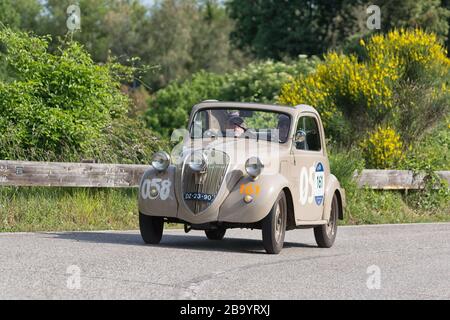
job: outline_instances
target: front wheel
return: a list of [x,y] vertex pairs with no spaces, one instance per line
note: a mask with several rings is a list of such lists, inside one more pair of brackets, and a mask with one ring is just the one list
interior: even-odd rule
[[211,240],[221,240],[224,238],[226,231],[226,229],[224,228],[219,228],[217,229],[205,230],[205,233],[208,239]]
[[319,247],[324,248],[331,248],[335,242],[337,231],[337,222],[339,210],[338,201],[336,194],[333,196],[331,210],[329,221],[326,225],[322,225],[314,228],[314,233],[316,241]]
[[286,197],[283,190],[279,195],[274,205],[269,213],[262,221],[262,232],[263,244],[265,249],[267,253],[272,254],[279,254],[283,247],[286,229],[287,213],[287,204]]
[[149,216],[139,213],[139,219],[140,231],[142,238],[146,244],[159,244],[162,238],[163,231],[164,227],[164,219],[160,217],[155,217]]

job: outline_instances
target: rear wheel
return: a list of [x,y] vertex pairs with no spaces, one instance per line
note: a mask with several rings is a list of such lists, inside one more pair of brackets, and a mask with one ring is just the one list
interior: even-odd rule
[[319,247],[324,248],[331,248],[335,242],[337,231],[337,222],[339,211],[338,200],[336,194],[333,197],[329,222],[325,225],[319,226],[314,229],[314,233],[316,241]]
[[263,244],[265,249],[267,253],[272,254],[277,254],[281,251],[283,247],[286,229],[287,211],[287,204],[286,197],[283,190],[279,195],[274,205],[269,213],[262,221],[262,232]]
[[149,216],[139,213],[139,219],[140,231],[142,238],[146,244],[159,244],[162,238],[163,231],[164,227],[164,219],[160,217],[155,217]]
[[226,229],[224,228],[219,228],[217,229],[205,230],[205,233],[208,239],[211,240],[221,240],[224,238],[226,231]]

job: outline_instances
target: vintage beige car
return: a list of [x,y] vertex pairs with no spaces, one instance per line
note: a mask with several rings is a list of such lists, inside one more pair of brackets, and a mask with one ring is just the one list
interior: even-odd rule
[[227,229],[234,228],[261,229],[264,248],[269,253],[279,253],[283,247],[286,230],[312,228],[319,247],[331,247],[335,242],[338,219],[344,219],[345,194],[336,177],[331,174],[325,143],[324,129],[318,112],[312,106],[300,105],[295,107],[231,102],[205,101],[195,106],[191,113],[188,130],[183,134],[183,140],[170,155],[164,151],[155,154],[150,168],[145,172],[140,183],[139,202],[140,232],[145,243],[157,244],[161,241],[165,222],[184,224],[186,233],[192,230],[204,230],[209,240],[223,240]]

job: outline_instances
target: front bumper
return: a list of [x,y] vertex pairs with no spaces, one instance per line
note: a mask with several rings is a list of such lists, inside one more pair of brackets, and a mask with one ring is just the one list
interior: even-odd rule
[[[251,224],[261,221],[270,211],[279,193],[286,185],[285,179],[277,175],[268,175],[259,177],[256,181],[246,176],[240,171],[235,170],[228,172],[214,202],[205,210],[196,214],[192,212],[183,199],[179,180],[179,174],[174,166],[170,166],[166,172],[160,173],[153,169],[149,169],[142,178],[139,193],[139,210],[142,214],[175,219],[197,225],[211,223],[222,223]],[[156,197],[151,195],[151,191],[164,183],[166,189]],[[244,200],[247,190],[258,190],[257,194],[251,194],[253,201],[247,204]]]

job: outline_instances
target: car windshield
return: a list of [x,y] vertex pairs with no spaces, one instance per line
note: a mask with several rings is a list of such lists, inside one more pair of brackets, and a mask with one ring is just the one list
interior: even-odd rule
[[195,114],[190,130],[192,139],[219,137],[245,138],[283,143],[287,142],[291,121],[290,116],[283,113],[263,110],[224,108],[218,109],[215,108],[211,109],[202,109]]

